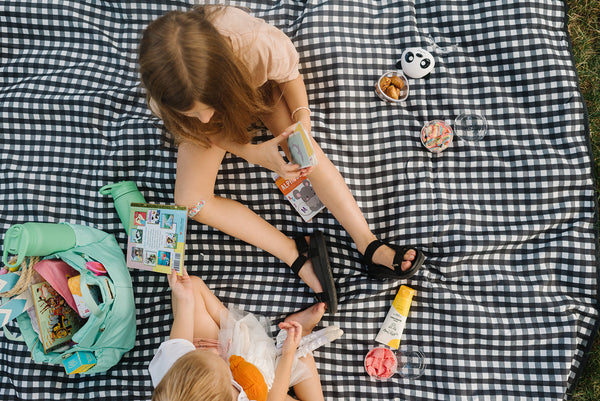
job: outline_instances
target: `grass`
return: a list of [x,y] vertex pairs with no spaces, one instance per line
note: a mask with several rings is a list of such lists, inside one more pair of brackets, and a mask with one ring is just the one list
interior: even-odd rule
[[[588,108],[592,149],[595,166],[596,177],[600,180],[600,0],[566,0],[569,7],[569,22],[568,27],[572,42],[575,62],[579,77],[581,90]],[[582,374],[576,387],[572,393],[572,401],[595,401],[600,400],[600,334],[595,340]],[[596,192],[600,195],[600,187],[596,187]]]

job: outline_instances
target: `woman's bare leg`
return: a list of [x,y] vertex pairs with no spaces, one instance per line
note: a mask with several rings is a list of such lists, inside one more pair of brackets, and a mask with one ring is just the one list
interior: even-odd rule
[[[321,201],[350,235],[355,243],[359,252],[363,255],[368,245],[377,238],[371,231],[359,207],[339,171],[327,157],[313,138],[312,144],[316,154],[318,164],[313,169],[308,176],[315,192]],[[277,136],[284,132],[290,125],[294,124],[290,116],[290,111],[278,88],[274,88],[274,98],[277,102],[272,113],[260,118],[273,135]],[[392,268],[395,251],[387,246],[382,246],[373,254],[373,262]],[[405,255],[401,268],[405,270],[409,268],[416,255],[415,250],[409,250]]]
[[[175,203],[192,208],[198,201],[203,200],[205,204],[193,219],[201,223],[208,225],[234,237],[258,247],[270,253],[291,266],[299,255],[294,240],[288,237],[241,203],[214,195],[214,186],[219,167],[225,154],[224,150],[216,146],[205,148],[189,143],[184,143],[179,146],[177,165],[177,178],[175,188]],[[302,268],[299,275],[304,282],[317,293],[322,291],[322,287],[313,269]]]

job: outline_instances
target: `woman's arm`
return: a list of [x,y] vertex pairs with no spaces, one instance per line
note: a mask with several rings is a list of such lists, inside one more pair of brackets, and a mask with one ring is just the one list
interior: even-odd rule
[[296,79],[279,84],[279,86],[290,111],[294,115],[290,115],[293,122],[301,122],[306,132],[311,133],[311,123],[308,99],[304,82],[302,77],[300,74]]
[[[212,142],[219,147],[246,160],[251,163],[260,165],[272,171],[285,178],[292,179],[308,173],[307,169],[299,170],[299,165],[286,163],[280,152],[280,147],[285,151],[287,147],[286,138],[294,131],[296,122],[301,122],[306,132],[310,134],[311,128],[310,112],[308,108],[308,100],[303,78],[299,75],[296,79],[278,84],[286,104],[277,104],[273,115],[260,117],[267,117],[267,121],[277,124],[266,124],[270,129],[274,129],[271,125],[279,127],[277,132],[272,132],[275,138],[257,145],[236,143],[227,140],[222,137],[211,138]],[[290,112],[294,114],[292,119]]]
[[287,138],[292,131],[287,131],[270,140],[259,144],[241,144],[229,141],[221,137],[211,139],[214,145],[222,149],[238,156],[246,160],[250,163],[260,165],[276,173],[283,178],[292,179],[296,178],[304,172],[299,169],[299,165],[287,163],[283,158],[278,148],[284,144]]

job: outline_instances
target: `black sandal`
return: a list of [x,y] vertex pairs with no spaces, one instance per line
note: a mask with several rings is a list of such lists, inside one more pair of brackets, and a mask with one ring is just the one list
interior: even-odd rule
[[316,275],[324,291],[315,294],[316,301],[326,303],[328,312],[332,314],[336,313],[337,309],[337,294],[333,278],[324,236],[323,233],[317,231],[310,235],[310,246],[306,241],[305,236],[298,236],[294,238],[299,255],[293,263],[291,267],[292,271],[297,275],[308,259],[312,259],[312,264]]
[[[368,274],[377,279],[407,279],[413,276],[421,267],[425,259],[423,253],[414,247],[407,246],[401,247],[390,244],[386,244],[376,239],[369,244],[366,249],[363,258],[364,263],[368,265]],[[395,250],[396,253],[394,257],[393,264],[394,270],[391,269],[383,265],[373,263],[372,258],[376,250],[383,245],[386,245]],[[401,270],[401,265],[404,260],[404,254],[411,249],[416,251],[415,259],[411,261],[411,267],[406,270]]]

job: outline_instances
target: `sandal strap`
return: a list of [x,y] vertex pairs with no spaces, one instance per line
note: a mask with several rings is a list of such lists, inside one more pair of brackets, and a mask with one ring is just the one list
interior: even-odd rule
[[[413,247],[409,246],[405,246],[399,247],[395,246],[397,247],[394,247],[395,253],[392,266],[396,269],[400,267],[401,269],[401,266],[404,261],[404,255],[410,250],[415,250],[416,253],[418,253],[417,249]],[[412,268],[412,267],[408,269],[409,270],[413,269]],[[413,261],[416,261],[416,257],[415,260]]]
[[330,305],[331,301],[330,296],[328,293],[324,292],[319,292],[321,293],[316,293],[314,294],[314,298],[320,303],[324,303],[328,305]]
[[304,235],[298,235],[293,238],[295,242],[297,250],[298,250],[299,254],[303,254],[307,252],[309,250],[309,246]]
[[[373,263],[372,259],[373,255],[377,249],[385,244],[381,241],[377,239],[376,239],[369,244],[366,249],[363,257],[366,263],[367,264],[371,264]],[[394,259],[394,264],[396,261],[394,257]]]
[[308,257],[301,253],[300,254],[293,263],[290,267],[293,272],[297,275],[304,265],[308,259]]
[[310,256],[311,255],[306,255],[309,250],[309,246],[304,236],[302,235],[298,235],[293,238],[295,242],[299,255],[296,259],[291,266],[291,270],[297,275]]

